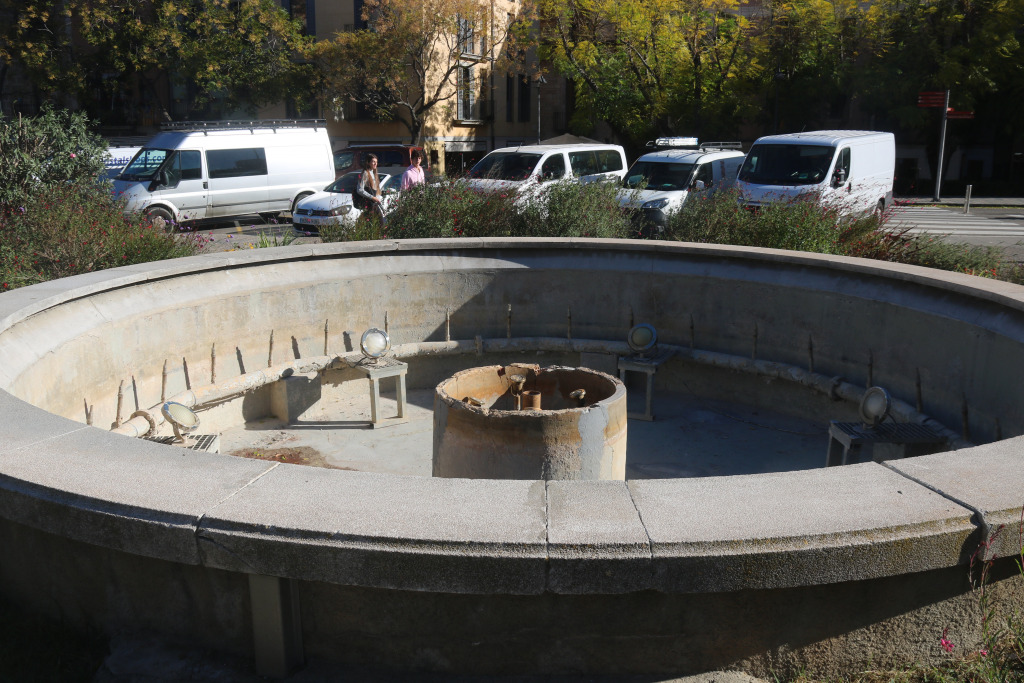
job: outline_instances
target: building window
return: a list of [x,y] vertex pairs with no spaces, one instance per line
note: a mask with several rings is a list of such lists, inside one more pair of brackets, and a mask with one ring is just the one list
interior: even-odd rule
[[363,18],[364,0],[353,0],[354,26],[355,30],[362,30],[368,28],[368,22]]
[[479,120],[478,104],[475,91],[476,85],[472,66],[460,66],[457,72],[458,80],[458,107],[457,118],[460,120]]
[[288,12],[291,19],[299,22],[302,26],[304,35],[316,35],[315,18],[315,0],[282,0],[282,7]]
[[528,122],[531,120],[530,113],[532,108],[531,95],[531,88],[529,78],[527,75],[520,74],[518,78],[519,83],[518,94],[518,120],[521,122]]
[[506,76],[505,102],[506,118],[506,122],[514,122],[514,117],[515,89],[516,79],[514,75],[509,72]]
[[458,44],[461,52],[468,55],[474,55],[481,54],[476,51],[475,34],[475,28],[472,20],[460,17],[457,19],[458,29]]

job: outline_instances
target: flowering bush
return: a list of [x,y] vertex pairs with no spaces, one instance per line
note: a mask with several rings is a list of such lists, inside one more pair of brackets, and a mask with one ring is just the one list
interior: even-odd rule
[[47,193],[60,186],[72,182],[95,182],[104,169],[104,156],[107,146],[101,138],[88,130],[88,119],[82,114],[45,107],[38,116],[13,119],[0,115],[0,210],[24,205],[28,197],[38,193]]
[[124,215],[122,203],[113,200],[107,187],[90,182],[59,185],[25,199],[24,204],[0,210],[0,291],[44,281],[122,265],[172,258],[194,254],[204,245],[206,239],[197,234],[176,236],[150,227],[142,215]]

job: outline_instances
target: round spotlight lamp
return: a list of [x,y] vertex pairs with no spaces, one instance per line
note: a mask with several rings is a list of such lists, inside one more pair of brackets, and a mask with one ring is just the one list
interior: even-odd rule
[[362,336],[360,342],[360,347],[361,351],[365,357],[375,360],[385,355],[391,348],[391,341],[387,333],[377,328],[370,328],[365,331]]
[[627,342],[629,346],[634,352],[642,355],[650,353],[657,346],[657,334],[656,330],[652,325],[646,324],[638,324],[631,328],[627,336]]
[[164,417],[172,426],[176,443],[184,443],[185,439],[182,433],[187,433],[195,431],[198,427],[200,422],[197,414],[188,407],[180,403],[174,402],[165,402],[161,408],[161,412]]
[[877,386],[873,386],[868,389],[863,396],[859,408],[860,414],[864,424],[873,427],[877,427],[889,414],[891,407],[891,398],[888,392],[883,388]]

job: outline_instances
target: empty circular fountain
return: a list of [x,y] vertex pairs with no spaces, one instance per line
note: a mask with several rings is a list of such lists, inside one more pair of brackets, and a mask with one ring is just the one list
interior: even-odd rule
[[607,374],[584,368],[553,367],[542,369],[535,365],[498,365],[462,370],[436,387],[434,406],[433,476],[483,479],[558,480],[625,480],[626,459],[626,391],[621,381]]

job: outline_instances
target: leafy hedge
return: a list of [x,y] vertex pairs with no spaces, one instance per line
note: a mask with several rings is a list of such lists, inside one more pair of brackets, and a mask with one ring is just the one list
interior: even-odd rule
[[83,115],[47,109],[37,117],[12,119],[0,116],[0,291],[106,268],[194,254],[201,248],[203,240],[195,236],[176,236],[151,228],[140,214],[124,215],[123,202],[113,198],[110,185],[102,179],[106,143],[88,131],[88,121]]

